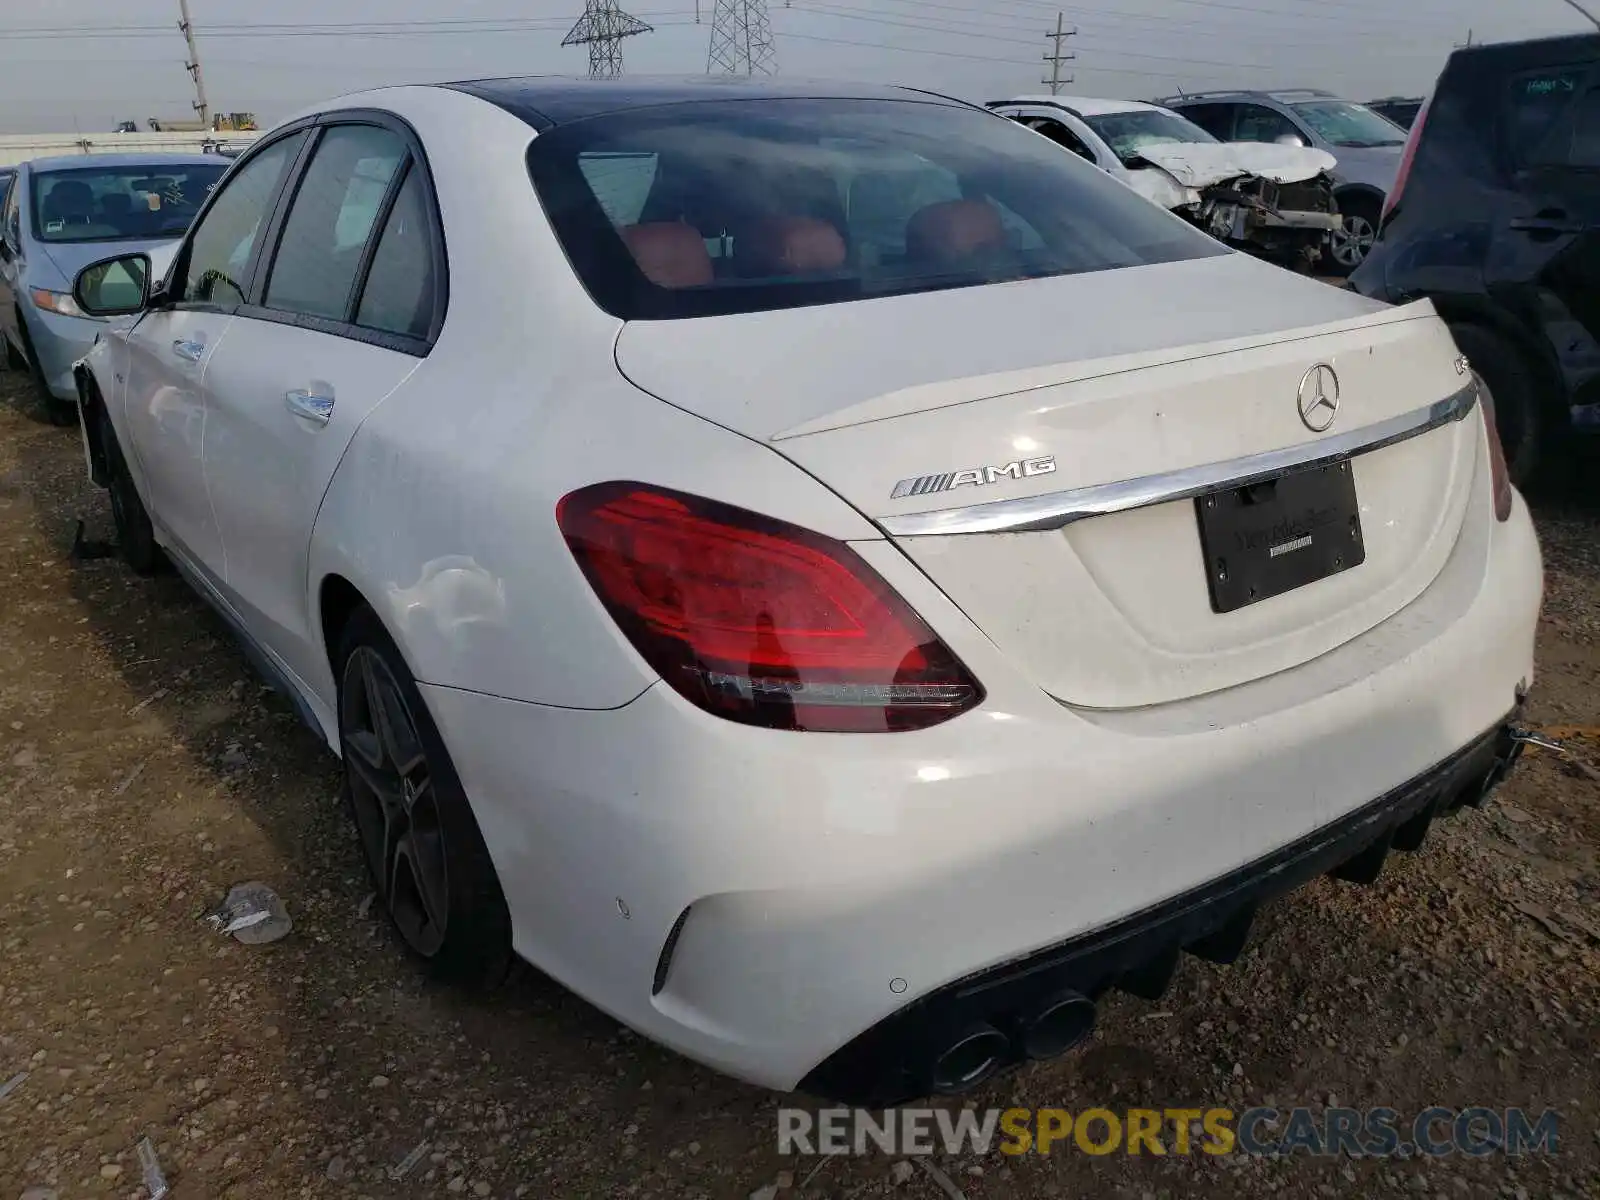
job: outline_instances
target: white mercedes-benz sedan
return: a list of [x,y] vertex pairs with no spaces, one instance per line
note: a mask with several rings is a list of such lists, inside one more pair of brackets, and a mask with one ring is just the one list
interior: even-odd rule
[[443,975],[481,979],[520,955],[639,1032],[758,1084],[873,1102],[965,1089],[1014,1063],[1057,1055],[1084,1037],[1109,989],[1159,996],[1185,951],[1223,962],[1239,954],[1260,903],[1323,873],[1370,881],[1390,849],[1416,849],[1434,818],[1485,797],[1513,764],[1543,579],[1534,529],[1504,473],[1489,397],[1429,303],[1392,308],[1235,254],[1034,133],[977,107],[910,90],[757,81],[505,80],[375,90],[322,106],[268,133],[231,167],[164,273],[135,256],[87,267],[75,290],[84,311],[117,317],[78,369],[86,453],[134,570],[177,567],[343,760],[351,807],[382,902],[407,945]]

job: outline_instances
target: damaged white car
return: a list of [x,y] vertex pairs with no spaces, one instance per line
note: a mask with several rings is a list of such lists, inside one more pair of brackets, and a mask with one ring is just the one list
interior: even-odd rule
[[1173,110],[1139,102],[1041,95],[989,103],[992,110],[1029,127],[1101,167],[1147,199],[1173,211],[1220,240],[1307,269],[1320,260],[1339,221],[1331,174],[1338,161],[1325,151],[1285,145],[1222,142]]

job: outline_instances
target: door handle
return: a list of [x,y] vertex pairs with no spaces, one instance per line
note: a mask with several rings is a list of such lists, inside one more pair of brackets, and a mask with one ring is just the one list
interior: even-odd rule
[[1530,217],[1513,219],[1509,225],[1513,230],[1551,236],[1579,234],[1585,232],[1587,227],[1583,222],[1572,220],[1566,212],[1558,209],[1546,209]]
[[285,394],[285,402],[291,413],[320,425],[326,425],[330,419],[334,409],[335,401],[332,395],[321,395],[308,390],[291,390]]
[[190,362],[199,362],[205,354],[205,342],[182,339],[176,339],[172,344],[173,353]]

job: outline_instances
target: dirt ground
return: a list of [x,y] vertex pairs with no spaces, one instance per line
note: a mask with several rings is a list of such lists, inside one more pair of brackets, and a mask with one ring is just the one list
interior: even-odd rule
[[[145,1195],[134,1144],[148,1134],[178,1200],[314,1197],[512,1196],[846,1198],[1382,1196],[1543,1198],[1600,1195],[1600,866],[1600,785],[1545,753],[1530,757],[1493,805],[1436,828],[1422,854],[1397,856],[1371,889],[1324,880],[1266,911],[1248,954],[1231,969],[1188,960],[1160,1005],[1113,996],[1087,1049],[999,1081],[974,1098],[980,1106],[1387,1106],[1410,1115],[1430,1105],[1551,1108],[1563,1114],[1559,1155],[1411,1160],[1089,1156],[937,1158],[935,1175],[883,1156],[781,1159],[775,1113],[783,1098],[727,1080],[640,1040],[529,969],[488,997],[423,983],[378,915],[364,906],[369,887],[337,793],[336,762],[250,672],[219,622],[175,580],[137,581],[115,560],[72,562],[68,551],[80,516],[91,538],[111,536],[105,496],[86,485],[77,433],[40,422],[17,375],[0,375],[0,1082],[28,1073],[0,1103],[0,1200]],[[1549,591],[1530,724],[1563,731],[1600,764],[1600,646],[1600,502],[1557,498],[1540,504]],[[201,919],[235,881],[267,880],[287,901],[295,931],[272,946],[245,947],[219,935]],[[423,1141],[429,1148],[401,1180],[389,1171]]]

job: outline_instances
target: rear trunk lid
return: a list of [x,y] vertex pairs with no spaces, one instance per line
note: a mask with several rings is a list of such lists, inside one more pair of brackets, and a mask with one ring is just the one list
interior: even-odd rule
[[[1234,611],[1215,611],[1194,495],[1059,523],[1063,493],[1158,478],[1169,491],[1175,472],[1216,485],[1279,452],[1304,458],[1307,443],[1355,444],[1365,431],[1397,430],[1463,387],[1450,334],[1427,305],[1393,310],[1237,255],[1144,268],[743,317],[628,325],[617,343],[618,365],[639,387],[769,444],[873,518],[1015,663],[1053,697],[1088,708],[1128,708],[1181,700],[1289,669],[1358,636],[1414,600],[1443,568],[1464,519],[1478,443],[1476,422],[1452,421],[1351,459],[1364,562]],[[1319,363],[1336,373],[1339,404],[1331,428],[1314,434],[1299,414],[1302,381],[1332,391]]]

